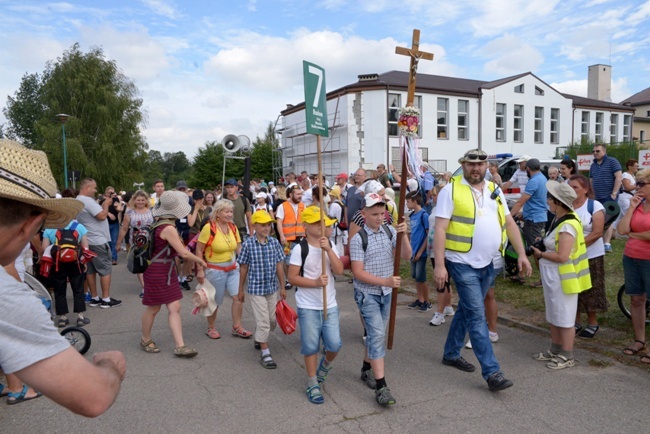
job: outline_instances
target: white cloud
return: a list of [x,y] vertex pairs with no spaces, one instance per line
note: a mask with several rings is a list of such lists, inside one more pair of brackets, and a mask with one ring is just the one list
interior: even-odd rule
[[646,0],[646,2],[638,7],[636,11],[628,17],[629,23],[635,25],[646,19],[650,18],[650,0]]
[[474,31],[474,35],[478,37],[497,35],[508,30],[525,26],[540,21],[540,19],[552,13],[560,0],[474,0],[470,2],[475,10],[470,15],[474,16],[469,20],[469,24]]
[[529,71],[535,71],[543,64],[544,58],[541,52],[534,47],[524,42],[515,35],[507,34],[502,37],[495,39],[484,46],[481,50],[481,54],[485,57],[489,57],[494,58],[484,65],[484,70],[489,73],[500,75],[509,75]]
[[[551,83],[551,86],[560,92],[584,97],[588,97],[588,81],[586,78],[581,80],[568,80],[563,82]],[[617,103],[622,101],[631,95],[631,93],[628,87],[626,78],[622,77],[617,79],[612,79],[611,90],[611,101]]]
[[149,8],[153,12],[168,18],[170,19],[174,19],[178,18],[179,14],[176,9],[172,2],[164,0],[141,0],[143,4]]

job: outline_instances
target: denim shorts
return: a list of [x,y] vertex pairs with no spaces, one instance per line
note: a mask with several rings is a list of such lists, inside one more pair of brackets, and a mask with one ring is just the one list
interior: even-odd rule
[[490,284],[489,288],[493,288],[495,287],[496,277],[497,276],[503,273],[504,269],[505,268],[500,268],[498,269],[494,269],[494,274]]
[[426,277],[427,279],[426,273],[427,257],[424,253],[417,262],[411,261],[411,277],[418,283],[426,282]]
[[625,282],[625,293],[628,295],[641,295],[645,294],[650,300],[650,260],[636,259],[623,255],[624,276]]
[[338,307],[327,308],[327,320],[323,322],[323,311],[321,310],[298,308],[298,318],[300,330],[301,346],[301,355],[308,356],[319,353],[320,348],[320,341],[322,337],[324,350],[335,353],[339,351],[342,345],[340,334],[339,315]]
[[[226,289],[231,297],[238,296],[239,286],[239,265],[238,263],[235,269],[227,272],[213,269],[211,268],[206,268],[205,277],[215,288],[215,300],[218,306],[222,305]],[[213,264],[222,267],[232,266],[233,262],[223,263]]]
[[354,293],[354,297],[363,319],[367,335],[365,343],[370,360],[382,359],[385,355],[386,335],[386,330],[390,309],[392,294],[382,295],[368,294],[355,288]]

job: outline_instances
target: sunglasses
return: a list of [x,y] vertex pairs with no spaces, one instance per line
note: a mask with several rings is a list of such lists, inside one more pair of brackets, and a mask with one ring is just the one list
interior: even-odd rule
[[642,181],[638,181],[637,183],[636,181],[636,187],[641,188],[645,186],[646,185],[648,185],[648,183]]
[[474,160],[479,159],[477,160],[483,161],[487,160],[488,156],[485,154],[479,154],[469,153],[471,154],[466,154],[465,157],[468,160]]
[[595,150],[591,152],[594,153],[598,153],[603,152],[599,150]]

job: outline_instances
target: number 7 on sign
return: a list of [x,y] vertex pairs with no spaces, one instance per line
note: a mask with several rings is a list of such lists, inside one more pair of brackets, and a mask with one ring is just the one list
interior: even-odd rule
[[318,80],[314,94],[313,107],[317,107],[319,103],[320,99],[320,95],[322,87],[323,77],[323,70],[318,68],[313,65],[308,65],[308,73],[318,76]]

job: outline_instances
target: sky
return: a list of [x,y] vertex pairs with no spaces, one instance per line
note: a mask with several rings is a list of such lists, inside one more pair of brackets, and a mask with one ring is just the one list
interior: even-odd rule
[[[25,73],[42,73],[47,61],[54,61],[76,42],[83,52],[98,46],[139,89],[148,118],[142,132],[150,148],[164,153],[182,151],[191,159],[207,141],[219,141],[228,134],[263,137],[269,122],[275,123],[286,105],[304,101],[302,61],[307,60],[325,68],[327,92],[357,81],[358,75],[408,69],[408,58],[394,54],[395,46],[410,46],[413,28],[421,29],[420,50],[434,53],[434,61],[420,61],[418,72],[489,81],[529,71],[561,92],[587,96],[587,75],[590,64],[612,64],[612,101],[618,102],[650,86],[650,0],[412,0],[402,3],[385,0],[101,0],[51,2],[32,0],[0,0],[0,27],[3,37],[0,54],[0,107],[5,107],[7,98],[15,94]],[[0,124],[7,121],[0,113]]]

